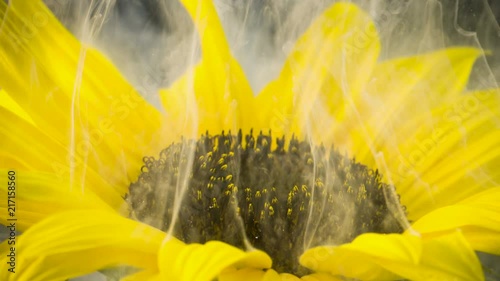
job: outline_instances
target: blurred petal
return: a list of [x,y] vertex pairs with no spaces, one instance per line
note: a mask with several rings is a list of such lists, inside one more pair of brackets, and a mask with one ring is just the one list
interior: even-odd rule
[[364,234],[355,239],[352,243],[342,245],[337,247],[331,246],[318,247],[307,251],[301,258],[301,263],[315,271],[365,280],[398,280],[404,278],[415,280],[483,280],[483,275],[479,261],[467,242],[460,233],[456,232],[448,235],[433,239],[425,240],[415,236],[395,234]]
[[[19,231],[24,231],[29,227],[49,216],[56,213],[71,210],[105,210],[113,212],[113,209],[105,202],[98,197],[94,192],[89,189],[83,191],[78,189],[61,189],[60,186],[69,183],[61,182],[50,173],[38,172],[31,171],[29,172],[16,172],[16,185],[15,196],[12,200],[20,207],[15,210],[16,226]],[[10,224],[9,217],[5,216],[8,212],[7,198],[0,203],[0,223],[6,225]],[[7,185],[0,185],[0,193],[7,194],[8,190]],[[1,174],[7,175],[7,170],[0,169]]]
[[308,275],[301,278],[301,280],[308,281],[342,281],[343,279],[333,276],[329,274],[323,273],[313,273],[315,274]]
[[16,274],[9,273],[5,267],[7,263],[6,253],[9,247],[6,242],[2,244],[2,269],[0,274],[2,280],[30,281],[45,280],[62,280],[87,274],[103,268],[121,265],[126,265],[151,269],[157,268],[157,253],[165,234],[158,230],[147,225],[121,217],[110,212],[86,210],[60,213],[50,217],[29,229],[20,236],[16,244],[17,256]]
[[416,230],[426,236],[437,236],[454,231],[459,228],[473,249],[498,255],[500,255],[500,187],[487,190],[451,206],[440,208],[424,216],[412,225],[412,229]]
[[448,235],[433,239],[423,240],[423,248],[421,260],[419,266],[416,270],[412,267],[402,267],[399,273],[397,268],[393,271],[406,278],[413,280],[484,280],[484,276],[480,262],[475,253],[459,231]]
[[[441,92],[425,91],[433,95],[427,98],[421,98],[422,92],[411,92],[410,98],[403,98],[391,105],[373,102],[372,109],[368,108],[359,112],[375,112],[362,117],[366,122],[360,127],[346,123],[343,131],[349,134],[337,134],[346,140],[335,141],[335,145],[345,143],[355,144],[353,148],[347,149],[361,162],[379,169],[387,182],[393,184],[401,198],[401,203],[406,207],[408,218],[414,221],[434,209],[453,204],[470,196],[489,188],[500,180],[500,172],[497,168],[500,160],[500,89],[494,89],[463,93],[458,91],[464,85],[462,80],[457,88],[457,92],[444,93],[444,88]],[[470,73],[470,63],[476,55],[474,49],[455,49],[448,52],[442,51],[440,56],[427,55],[436,60],[446,61],[450,58],[455,58],[454,67],[456,73]],[[452,81],[445,84],[454,89]],[[392,117],[386,117],[386,110],[388,115],[395,113]],[[443,86],[430,85],[438,89]],[[457,188],[465,185],[469,188]],[[440,74],[433,72],[436,77]]]
[[[28,196],[31,200],[41,203],[46,199],[41,188],[46,188],[47,194],[55,195],[51,201],[56,205],[48,205],[42,211],[30,208],[38,205],[25,205],[21,211],[35,214],[39,218],[43,218],[42,214],[50,214],[53,207],[65,205],[71,207],[70,200],[64,201],[62,196],[71,193],[94,194],[100,197],[95,200],[102,200],[115,209],[120,208],[124,203],[123,198],[124,192],[120,194],[111,183],[107,177],[103,177],[102,171],[85,164],[85,159],[76,155],[72,159],[69,155],[68,147],[53,139],[52,135],[37,127],[15,114],[0,107],[0,120],[9,120],[9,122],[3,122],[0,128],[0,156],[3,160],[0,164],[0,170],[12,170],[20,174],[18,187],[19,192],[18,197]],[[28,220],[23,220],[23,224],[28,225],[36,221]],[[81,203],[90,203],[89,208],[93,205],[91,201],[81,199]],[[3,185],[0,189],[5,189],[8,187]],[[74,206],[84,207],[80,203]]]
[[176,138],[181,135],[198,136],[208,130],[216,134],[223,130],[236,130],[240,128],[248,132],[254,125],[252,118],[247,117],[254,115],[253,106],[253,93],[243,71],[236,60],[232,56],[221,24],[212,1],[183,0],[182,2],[186,8],[194,22],[200,38],[202,57],[201,62],[191,71],[178,80],[169,88],[160,92],[163,104],[172,124],[176,124],[180,127],[171,128],[171,132]]
[[249,281],[297,281],[301,280],[308,281],[339,281],[343,280],[329,274],[321,273],[317,273],[309,275],[299,278],[291,274],[283,273],[280,274],[275,271],[276,270],[270,269],[266,271],[254,269],[245,268],[245,269],[229,271],[230,272],[225,272],[219,276],[218,281],[238,281],[242,280]]
[[294,275],[286,273],[278,273],[274,270],[272,269],[270,269],[266,271],[261,280],[264,281],[301,281],[299,280],[301,279]]
[[[279,134],[286,133],[300,133],[304,126],[303,122],[309,118],[323,121],[311,123],[314,139],[318,142],[324,141],[325,129],[323,122],[332,118],[336,121],[344,121],[345,108],[351,102],[358,102],[361,87],[368,81],[375,66],[380,48],[380,44],[376,28],[369,15],[360,10],[356,5],[349,3],[338,3],[333,5],[320,15],[299,39],[290,54],[278,78],[270,83],[257,97],[257,103],[264,112],[268,112],[261,121],[263,129],[268,127]],[[318,116],[319,112],[311,112],[315,103],[320,103],[327,107],[324,116]]]
[[[361,126],[364,131],[359,131],[360,137],[353,139],[351,151],[362,163],[373,164],[373,157],[369,144],[376,141],[379,146],[385,145],[384,140],[398,134],[398,138],[404,141],[407,133],[416,129],[407,125],[416,123],[411,122],[421,116],[429,116],[430,110],[460,96],[463,92],[467,83],[473,64],[481,53],[480,49],[461,47],[456,47],[404,58],[399,58],[380,63],[376,67],[370,81],[366,86],[367,95],[355,114],[359,114],[363,124],[351,124],[347,122],[339,126],[337,130],[340,135],[349,128],[355,128]],[[363,137],[362,132],[368,134]],[[352,120],[356,120],[354,114]]]
[[170,238],[164,242],[160,250],[159,265],[162,279],[164,280],[193,281],[191,280],[204,281],[211,281],[225,270],[235,268],[250,268],[261,269],[271,267],[272,262],[270,258],[266,253],[257,250],[246,252],[232,246],[219,241],[210,241],[203,245],[199,244],[185,244],[175,238]]
[[32,125],[35,126],[34,122],[27,112],[22,109],[6,92],[4,89],[0,89],[0,107],[2,107],[21,118]]
[[267,273],[264,271],[259,269],[249,268],[242,268],[244,269],[236,270],[237,269],[231,270],[226,270],[218,276],[218,281],[238,281],[242,280],[249,281],[262,281],[264,276]]
[[[161,119],[159,112],[142,98],[107,59],[95,50],[81,44],[63,27],[41,0],[27,1],[12,0],[7,4],[0,1],[0,14],[4,15],[0,37],[0,85],[23,110],[28,113],[38,129],[45,133],[50,139],[67,149],[56,151],[67,159],[63,161],[55,160],[51,161],[66,170],[44,167],[46,172],[64,173],[66,177],[73,177],[72,182],[78,186],[86,182],[85,176],[87,167],[99,172],[116,192],[125,194],[130,178],[136,178],[140,170],[143,156],[157,150],[161,139],[154,134],[160,131]],[[1,148],[14,153],[24,148],[14,144]],[[86,159],[75,166],[72,158]],[[34,143],[40,141],[29,138],[23,141]],[[12,130],[10,134],[23,134],[18,130]]]
[[476,60],[483,53],[480,49],[465,47],[454,47],[423,54],[409,57],[393,59],[381,63],[376,66],[371,82],[366,86],[370,94],[383,98],[392,102],[403,102],[407,99],[415,100],[415,96],[420,97],[424,96],[432,102],[442,102],[447,97],[463,93],[468,82],[472,67]]
[[447,206],[490,188],[499,182],[500,178],[500,145],[500,91],[496,90],[468,93],[462,95],[451,103],[446,103],[433,110],[432,114],[428,119],[416,116],[414,125],[409,125],[409,128],[414,128],[413,132],[395,139],[384,148],[385,159],[389,169],[386,173],[394,183],[398,192],[401,196],[401,203],[407,207],[409,219],[415,221],[427,213],[437,208]]
[[326,246],[318,247],[308,250],[301,256],[300,261],[301,264],[317,272],[325,272],[334,275],[340,275],[363,280],[396,280],[399,276],[377,264],[376,260],[393,261],[399,261],[411,265],[416,265],[421,255],[422,247],[420,240],[416,237],[396,234],[385,235],[377,234],[364,234],[357,237],[352,243],[342,245],[337,247],[331,246]]

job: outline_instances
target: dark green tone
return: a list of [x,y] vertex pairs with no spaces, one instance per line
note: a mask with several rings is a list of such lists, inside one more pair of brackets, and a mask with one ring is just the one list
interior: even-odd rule
[[[304,275],[307,271],[298,264],[298,258],[305,248],[318,245],[347,243],[362,233],[370,232],[385,233],[402,232],[401,228],[388,209],[383,192],[389,187],[381,181],[380,174],[331,148],[327,150],[323,147],[312,147],[306,142],[292,137],[285,150],[285,137],[276,139],[275,149],[271,150],[272,137],[261,133],[255,137],[251,134],[243,136],[240,130],[238,135],[222,134],[214,136],[204,135],[197,141],[184,140],[169,146],[160,153],[159,159],[148,157],[144,158],[145,165],[137,182],[131,185],[128,199],[138,219],[167,231],[172,223],[175,208],[174,201],[181,204],[173,230],[174,236],[188,243],[203,243],[210,240],[220,240],[245,250],[245,239],[254,247],[266,252],[273,258],[273,266],[277,271]],[[187,190],[178,188],[187,176]]]

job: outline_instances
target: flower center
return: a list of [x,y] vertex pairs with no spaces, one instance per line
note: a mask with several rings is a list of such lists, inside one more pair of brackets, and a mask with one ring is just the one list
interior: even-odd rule
[[212,136],[207,133],[198,140],[182,140],[169,146],[160,153],[159,159],[145,157],[141,176],[129,189],[128,200],[137,219],[166,231],[171,230],[173,235],[187,243],[203,243],[210,240],[219,240],[243,249],[250,245],[268,253],[273,260],[273,268],[278,271],[302,275],[308,272],[297,262],[303,251],[309,247],[350,242],[358,235],[368,232],[386,233],[403,232],[401,227],[386,204],[384,190],[391,187],[381,181],[380,174],[331,148],[313,146],[294,137],[287,144],[284,137],[276,139],[275,148],[271,149],[273,137],[261,133],[255,138],[251,133],[244,136],[241,131],[237,135],[223,134]]

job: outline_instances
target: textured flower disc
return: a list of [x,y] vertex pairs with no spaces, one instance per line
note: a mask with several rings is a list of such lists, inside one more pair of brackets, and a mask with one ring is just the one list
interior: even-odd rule
[[138,219],[166,231],[173,225],[172,230],[175,236],[187,243],[219,240],[244,249],[250,245],[267,252],[273,258],[273,268],[278,271],[303,275],[307,271],[298,264],[298,258],[306,248],[319,245],[346,243],[365,232],[389,233],[402,232],[402,228],[387,206],[384,193],[392,187],[381,182],[380,174],[333,149],[311,146],[308,142],[300,141],[292,136],[288,144],[284,137],[276,139],[276,146],[272,145],[273,137],[261,133],[255,137],[251,133],[244,136],[241,131],[237,135],[225,134],[210,136],[208,132],[196,141],[185,140],[172,144],[162,151],[159,158],[146,157],[142,172],[137,182],[131,185],[128,199]]

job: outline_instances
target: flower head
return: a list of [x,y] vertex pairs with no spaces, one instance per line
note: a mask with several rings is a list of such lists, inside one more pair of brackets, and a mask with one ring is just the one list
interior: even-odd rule
[[[0,36],[1,124],[3,172],[16,171],[18,178],[16,227],[24,232],[16,242],[18,262],[16,273],[0,272],[6,280],[56,280],[70,278],[106,268],[128,265],[137,270],[121,280],[342,280],[346,278],[365,280],[484,280],[481,265],[474,250],[500,255],[500,191],[498,187],[499,89],[465,91],[473,64],[483,51],[468,47],[453,47],[419,55],[382,61],[378,57],[381,46],[376,27],[370,16],[352,3],[336,3],[325,10],[296,42],[279,75],[256,96],[231,51],[212,1],[180,0],[193,20],[200,39],[201,61],[160,94],[163,108],[161,112],[146,102],[100,52],[79,42],[62,26],[41,1],[0,2],[0,14],[4,18]],[[7,205],[0,205],[1,222],[8,225]],[[3,252],[11,251],[7,240],[0,247]],[[2,253],[2,267],[8,266],[9,258]]]

